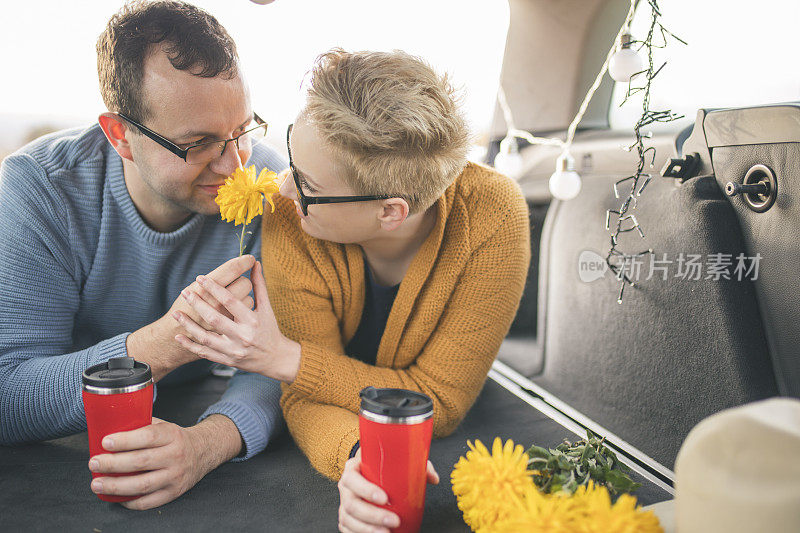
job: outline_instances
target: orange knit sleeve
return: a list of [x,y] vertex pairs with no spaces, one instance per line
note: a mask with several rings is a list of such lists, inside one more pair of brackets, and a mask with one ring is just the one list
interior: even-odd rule
[[281,399],[281,407],[290,432],[298,445],[315,469],[330,479],[338,482],[343,472],[344,466],[354,445],[359,439],[358,416],[344,408],[314,402],[298,392],[293,392],[284,385],[284,394]]
[[[343,309],[334,309],[332,291],[337,289],[334,262],[343,258],[332,258],[316,243],[308,239],[299,227],[293,206],[287,199],[275,196],[276,212],[263,218],[262,251],[264,274],[272,307],[282,333],[289,338],[296,340],[304,339],[333,353],[343,353],[340,319]],[[290,432],[298,445],[319,472],[334,480],[338,480],[352,447],[359,440],[357,415],[338,406],[318,404],[283,384],[282,410]]]
[[276,211],[272,215],[263,217],[262,236],[262,261],[269,298],[281,332],[287,337],[294,340],[304,339],[334,351],[343,352],[340,322],[343,310],[334,308],[332,301],[332,291],[337,289],[338,280],[335,275],[337,259],[325,254],[325,250],[306,236],[300,227],[291,201],[275,195]]

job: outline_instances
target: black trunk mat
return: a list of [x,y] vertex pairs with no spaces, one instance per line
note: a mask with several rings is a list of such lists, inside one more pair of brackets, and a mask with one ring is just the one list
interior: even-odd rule
[[[99,501],[89,489],[88,446],[86,433],[42,443],[18,447],[0,447],[0,531],[79,531],[104,533],[146,531],[243,531],[312,532],[337,530],[338,491],[336,485],[315,472],[285,431],[263,453],[245,462],[223,464],[175,501],[156,509],[145,511],[130,511],[119,505]],[[433,441],[431,457],[442,479],[441,485],[428,487],[423,531],[443,532],[468,530],[461,517],[449,480],[454,464],[467,449],[466,440],[479,439],[489,447],[496,436],[528,446],[532,443],[553,447],[566,437],[574,440],[575,436],[489,379],[479,398],[460,427],[450,437]],[[191,425],[202,412],[221,395],[227,385],[224,378],[210,377],[200,381],[171,388],[160,387],[153,415],[183,425]],[[640,503],[646,505],[672,498],[669,494],[651,483],[634,476],[643,485],[637,493]]]

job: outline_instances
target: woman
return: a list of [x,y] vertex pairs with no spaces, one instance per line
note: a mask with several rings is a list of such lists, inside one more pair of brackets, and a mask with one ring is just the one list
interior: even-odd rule
[[[231,311],[231,321],[198,297],[190,297],[193,306],[214,331],[206,331],[183,314],[178,319],[197,342],[180,335],[177,341],[201,357],[283,380],[282,409],[292,436],[317,470],[333,479],[341,479],[340,529],[357,532],[369,526],[395,527],[397,516],[373,505],[386,502],[385,494],[360,475],[358,445],[359,391],[367,386],[405,388],[425,393],[434,401],[434,438],[448,435],[456,428],[478,395],[516,311],[523,290],[530,256],[527,206],[517,184],[487,167],[466,162],[469,134],[448,81],[422,61],[402,52],[346,52],[337,48],[321,56],[312,71],[306,105],[287,134],[290,162],[273,214],[263,216],[263,272],[260,263],[253,270],[255,307],[252,311],[211,280],[200,280],[204,288]],[[429,467],[429,481],[438,479]]]

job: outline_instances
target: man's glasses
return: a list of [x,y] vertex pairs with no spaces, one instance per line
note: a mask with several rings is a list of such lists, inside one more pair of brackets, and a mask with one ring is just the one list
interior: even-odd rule
[[166,138],[122,113],[116,113],[123,119],[139,129],[141,133],[176,155],[191,165],[206,164],[222,155],[230,142],[234,142],[238,151],[240,148],[248,149],[264,140],[268,127],[267,123],[256,114],[253,119],[241,134],[230,139],[194,143],[184,147],[174,143]]
[[308,205],[315,204],[326,204],[368,201],[394,198],[398,196],[384,195],[350,196],[339,196],[313,197],[307,196],[303,193],[301,183],[301,177],[298,170],[294,165],[292,159],[290,145],[290,136],[293,124],[289,124],[287,131],[287,150],[289,158],[289,164],[293,177],[296,188],[299,201],[303,214],[308,217]]

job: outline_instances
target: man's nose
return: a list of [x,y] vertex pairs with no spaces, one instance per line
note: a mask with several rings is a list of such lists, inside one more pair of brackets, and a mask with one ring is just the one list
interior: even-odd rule
[[210,169],[214,172],[223,175],[228,176],[234,172],[237,168],[242,168],[243,164],[247,159],[249,154],[244,150],[239,149],[235,141],[229,141],[221,155],[209,164]]

